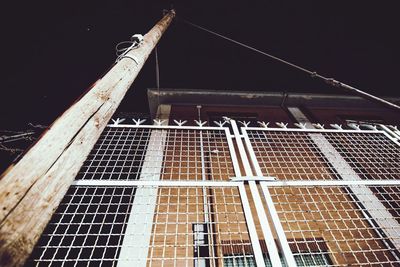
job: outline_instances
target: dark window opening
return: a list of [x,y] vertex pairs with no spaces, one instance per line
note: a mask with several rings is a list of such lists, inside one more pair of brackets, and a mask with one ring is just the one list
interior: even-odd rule
[[208,231],[207,224],[205,223],[195,223],[192,228],[194,235],[194,240],[193,238],[194,244],[194,266],[197,267],[208,267],[210,266],[209,255],[209,248]]

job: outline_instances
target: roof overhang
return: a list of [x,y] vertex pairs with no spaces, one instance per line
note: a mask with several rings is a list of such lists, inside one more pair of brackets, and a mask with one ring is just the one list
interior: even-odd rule
[[[202,105],[235,106],[278,106],[282,105],[289,106],[304,106],[313,107],[336,108],[340,107],[357,108],[367,108],[378,109],[383,107],[357,96],[342,95],[322,94],[298,93],[274,92],[250,91],[230,91],[218,90],[196,89],[170,89],[164,88],[156,89],[150,88],[147,92],[151,117],[154,118],[156,115],[158,105],[162,104],[177,105]],[[394,103],[400,103],[400,98],[389,98],[385,97],[385,99]]]

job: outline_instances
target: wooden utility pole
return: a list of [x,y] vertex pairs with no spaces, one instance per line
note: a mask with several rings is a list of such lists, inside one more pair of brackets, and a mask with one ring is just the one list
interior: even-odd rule
[[153,49],[175,16],[173,9],[165,15],[144,37],[143,43],[137,48],[130,51],[113,66],[111,70],[96,82],[94,86],[55,121],[46,132],[15,166],[11,166],[0,178],[0,266],[22,266],[26,261],[44,229],[103,130],[114,113]]

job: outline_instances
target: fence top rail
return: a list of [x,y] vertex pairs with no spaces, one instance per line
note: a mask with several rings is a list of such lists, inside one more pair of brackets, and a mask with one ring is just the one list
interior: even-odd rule
[[256,127],[241,127],[241,130],[250,131],[265,131],[286,132],[297,132],[324,133],[364,133],[371,134],[369,133],[376,134],[384,134],[386,133],[382,130],[367,130],[359,129],[361,130],[343,129],[311,129],[291,128],[276,128]]
[[226,127],[219,127],[199,126],[187,126],[167,125],[145,125],[125,124],[120,124],[116,125],[114,124],[110,124],[106,127],[113,128],[139,128],[154,129],[167,130],[171,129],[184,130],[215,130],[224,131],[230,128]]
[[154,181],[132,180],[75,180],[72,185],[77,186],[160,186],[183,187],[196,187],[203,186],[226,187],[236,187],[243,183],[239,182],[209,181],[169,181],[171,180],[165,181]]
[[[259,131],[257,130],[265,131],[269,131],[292,132],[301,132],[324,133],[342,133],[340,132],[347,133],[375,133],[373,134],[386,133],[382,130],[367,130],[359,129],[361,130],[343,129],[312,129],[290,128],[277,128],[255,127],[241,127],[242,130],[251,131]],[[225,126],[220,127],[218,126],[187,126],[181,125],[183,126],[173,125],[147,125],[125,124],[108,124],[107,127],[112,128],[138,128],[161,129],[170,129],[193,130],[224,130],[229,128]]]
[[[280,122],[274,123],[279,127],[269,127],[270,123],[267,123],[258,121],[259,126],[250,126],[250,121],[237,121],[238,124],[242,126],[241,129],[248,130],[280,131],[307,132],[328,132],[365,133],[375,133],[386,132],[382,129],[378,129],[378,127],[374,125],[370,125],[350,123],[343,125],[335,124],[331,124],[326,127],[322,124],[318,123],[311,123],[315,128],[307,128],[305,123],[295,123],[294,126],[288,126],[288,123]],[[112,123],[108,123],[107,127],[116,128],[149,128],[172,129],[194,129],[213,130],[228,129],[231,119],[210,122],[198,120],[194,120],[196,125],[188,126],[190,125],[184,125],[188,122],[185,120],[175,120],[167,125],[167,120],[153,120],[155,124],[143,124],[148,121],[145,119],[133,119],[133,123],[124,123],[125,119],[116,118],[118,119],[112,119]],[[395,126],[389,126],[395,129]]]

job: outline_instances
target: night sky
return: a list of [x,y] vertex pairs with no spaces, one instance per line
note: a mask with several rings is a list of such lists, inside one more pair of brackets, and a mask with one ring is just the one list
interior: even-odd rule
[[[69,1],[11,1],[0,8],[1,50],[1,112],[0,121],[2,129],[23,127],[29,122],[48,125],[108,69],[115,59],[114,45],[136,33],[145,33],[162,17],[162,10],[173,5],[178,16],[287,60],[377,95],[400,96],[398,85],[400,54],[398,42],[400,18],[394,1],[374,1],[375,4],[368,4],[363,1],[300,1],[272,3],[266,0],[255,1],[113,1]],[[174,88],[268,91],[286,91],[332,93],[341,92],[296,70],[182,23],[176,20],[166,32],[159,45],[161,87]],[[121,111],[147,112],[146,88],[155,87],[155,60],[152,54],[120,107]]]

